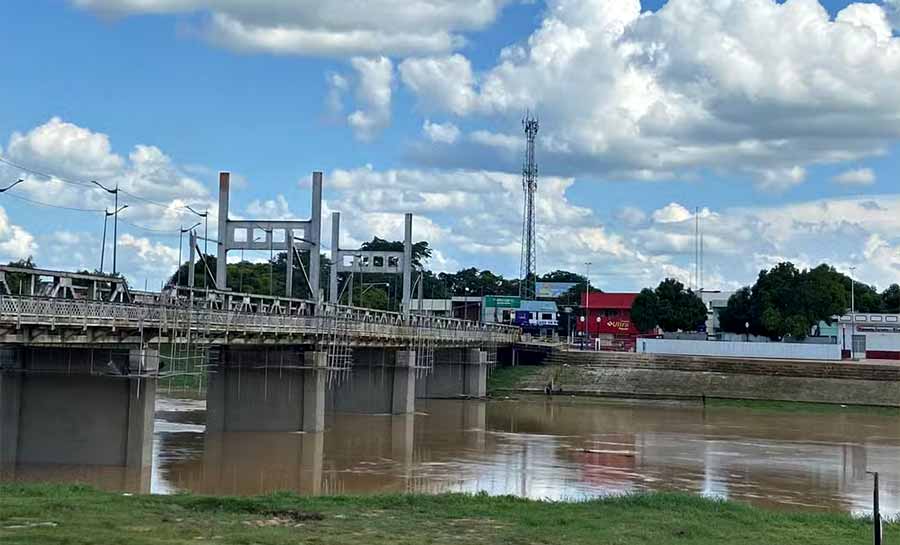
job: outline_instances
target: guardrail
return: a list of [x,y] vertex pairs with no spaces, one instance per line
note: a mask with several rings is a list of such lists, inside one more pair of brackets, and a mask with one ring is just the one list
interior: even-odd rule
[[519,339],[519,328],[497,324],[485,324],[435,316],[413,315],[406,317],[398,313],[321,303],[318,313],[312,314],[299,308],[293,313],[259,307],[245,310],[223,309],[195,300],[193,305],[133,304],[89,300],[57,299],[0,295],[0,323],[57,327],[108,328],[157,328],[161,331],[179,331],[188,329],[210,335],[223,335],[249,333],[291,335],[328,335],[338,331],[342,334],[361,339],[404,340],[426,339],[438,342],[474,342],[513,343]]

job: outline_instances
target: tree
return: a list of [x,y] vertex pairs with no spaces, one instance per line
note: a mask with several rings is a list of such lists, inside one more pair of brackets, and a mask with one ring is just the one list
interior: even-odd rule
[[886,313],[893,313],[895,314],[900,313],[900,285],[896,284],[893,284],[881,294],[883,311]]
[[[632,309],[632,321],[640,331],[648,331],[658,326],[665,331],[696,331],[707,319],[707,311],[706,306],[700,298],[691,290],[686,290],[683,284],[673,279],[665,279],[655,290],[645,289],[638,296]],[[637,315],[634,313],[637,306]]]
[[631,309],[631,316],[632,322],[637,329],[642,332],[652,331],[659,323],[659,299],[656,294],[652,289],[644,288],[636,298]]
[[752,322],[751,307],[751,291],[749,287],[744,287],[732,295],[729,299],[726,308],[720,312],[719,318],[720,328],[725,331],[735,333],[744,333],[748,331],[748,324]]

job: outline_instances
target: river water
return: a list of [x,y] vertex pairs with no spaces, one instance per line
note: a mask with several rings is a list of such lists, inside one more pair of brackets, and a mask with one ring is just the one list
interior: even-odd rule
[[139,475],[116,468],[18,466],[6,479],[84,481],[109,489],[157,493],[258,494],[287,489],[305,494],[485,492],[554,500],[577,499],[639,491],[674,490],[742,501],[778,509],[867,513],[871,508],[872,479],[866,471],[880,471],[882,512],[900,516],[900,419],[896,414],[781,412],[660,402],[600,402],[568,398],[479,401],[420,401],[415,416],[328,415],[325,434],[279,433],[204,433],[205,402],[162,397],[157,402],[153,468]]

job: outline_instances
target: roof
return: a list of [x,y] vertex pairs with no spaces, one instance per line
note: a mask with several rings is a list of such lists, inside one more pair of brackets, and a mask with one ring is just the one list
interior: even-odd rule
[[638,293],[612,293],[590,292],[590,300],[588,303],[585,293],[582,299],[582,305],[594,309],[631,309],[635,299]]
[[523,300],[518,310],[533,312],[557,312],[557,307],[556,302],[552,301],[530,300]]

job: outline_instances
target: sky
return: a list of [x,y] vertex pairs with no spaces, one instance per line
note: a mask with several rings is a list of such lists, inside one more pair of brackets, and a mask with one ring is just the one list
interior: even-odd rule
[[[311,171],[325,172],[325,235],[332,210],[342,212],[342,248],[352,248],[374,236],[400,240],[405,211],[415,214],[414,237],[433,246],[432,270],[450,271],[473,266],[515,277],[519,274],[522,218],[521,174],[525,143],[520,120],[528,110],[538,115],[537,267],[540,274],[559,269],[590,273],[593,283],[606,291],[636,291],[671,276],[697,288],[729,290],[752,283],[759,271],[788,259],[805,268],[825,262],[881,289],[900,280],[900,0],[854,3],[835,0],[351,0],[323,3],[310,0],[18,0],[0,21],[5,74],[0,96],[0,186],[26,180],[0,195],[0,262],[32,256],[41,268],[99,268],[105,209],[112,209],[112,196],[88,182],[122,188],[117,250],[119,270],[135,285],[159,286],[179,260],[179,229],[200,220],[185,209],[210,210],[210,236],[215,236],[218,171],[233,172],[232,218],[309,218]],[[703,223],[703,283],[694,276],[695,217]],[[111,269],[112,225],[105,253],[105,271]]]

